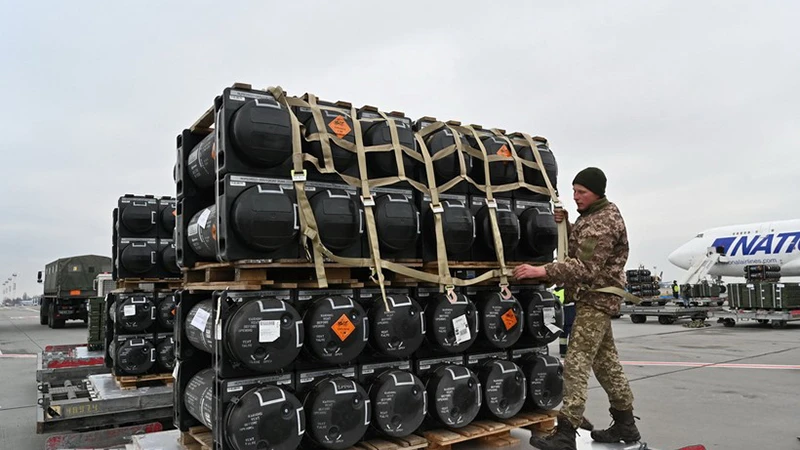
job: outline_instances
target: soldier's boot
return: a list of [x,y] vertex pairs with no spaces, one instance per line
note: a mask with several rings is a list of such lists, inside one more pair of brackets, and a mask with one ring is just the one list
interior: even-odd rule
[[594,426],[584,415],[582,418],[582,422],[579,428],[589,431],[593,431],[594,430]]
[[529,443],[535,448],[541,450],[577,450],[576,443],[576,429],[567,418],[559,415],[555,432],[549,436],[543,438],[532,435]]
[[611,426],[607,429],[603,430],[595,430],[591,432],[591,436],[594,441],[604,443],[616,443],[622,441],[626,443],[633,443],[639,441],[641,437],[635,423],[635,419],[632,409],[623,411],[610,408],[610,412],[613,419]]

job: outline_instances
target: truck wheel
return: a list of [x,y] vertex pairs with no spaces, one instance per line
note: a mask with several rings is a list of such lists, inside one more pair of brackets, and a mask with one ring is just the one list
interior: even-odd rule
[[57,320],[55,318],[55,305],[52,303],[50,303],[49,308],[49,314],[48,323],[49,327],[55,329],[59,328],[63,328],[65,324],[65,319]]
[[779,329],[786,328],[787,324],[787,320],[774,320],[771,322],[772,328],[776,329]]
[[47,303],[40,305],[40,325],[48,325],[49,321],[49,309]]
[[724,327],[733,327],[736,325],[736,321],[735,320],[730,318],[727,318],[722,322]]
[[659,316],[658,318],[658,322],[663,325],[669,325],[674,323],[675,322],[675,318],[674,317],[666,316]]
[[637,324],[645,323],[647,319],[647,316],[638,314],[632,314],[630,317],[632,323]]

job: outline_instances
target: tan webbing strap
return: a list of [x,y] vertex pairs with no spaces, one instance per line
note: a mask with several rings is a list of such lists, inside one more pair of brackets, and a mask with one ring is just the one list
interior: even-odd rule
[[439,283],[448,285],[452,284],[444,238],[441,215],[443,212],[443,207],[440,202],[432,161],[426,145],[419,133],[415,133],[415,138],[420,149],[420,153],[424,160],[425,168],[428,184],[428,191],[431,198],[430,208],[433,214],[438,272],[439,276]]
[[301,242],[308,257],[308,239],[312,242],[313,259],[319,286],[323,288],[327,287],[327,280],[320,248],[321,246],[317,225],[305,191],[306,172],[303,167],[303,156],[301,141],[301,130],[299,122],[290,105],[282,88],[276,86],[268,91],[281,103],[287,107],[289,113],[292,129],[293,170],[292,177],[295,184],[295,192],[298,205],[302,237]]
[[[537,165],[542,174],[542,177],[545,182],[548,191],[556,209],[562,209],[563,205],[560,200],[552,184],[546,171],[538,148],[529,134],[525,133],[520,133],[532,150],[533,155]],[[557,225],[558,229],[558,239],[557,262],[563,262],[567,255],[568,247],[568,235],[567,222],[563,221]]]
[[470,130],[478,145],[480,150],[484,157],[483,162],[485,177],[485,186],[486,202],[488,209],[496,256],[498,262],[500,267],[500,287],[508,287],[507,269],[505,263],[504,250],[497,220],[497,203],[493,196],[493,191],[491,183],[490,166],[487,156],[486,149],[476,131],[471,126],[467,127]]
[[616,295],[620,297],[637,305],[641,303],[642,299],[620,288],[616,287],[605,287],[603,288],[593,289],[589,291],[591,292],[606,293]]
[[[375,202],[370,191],[369,182],[367,178],[367,170],[366,155],[363,149],[363,138],[361,132],[361,127],[357,120],[354,120],[354,130],[360,178],[361,178],[362,199],[367,227],[367,235],[370,248],[370,254],[373,260],[373,273],[377,276],[377,280],[386,312],[390,310],[385,290],[385,280],[382,269],[379,244],[375,222],[373,207]],[[351,114],[354,118],[356,113],[354,108],[351,108]]]
[[334,173],[335,169],[330,142],[330,136],[327,130],[327,126],[322,116],[322,112],[317,102],[317,98],[312,94],[308,94],[308,103],[312,112],[312,116],[318,129],[319,139],[322,151],[324,166],[320,171],[322,173]]

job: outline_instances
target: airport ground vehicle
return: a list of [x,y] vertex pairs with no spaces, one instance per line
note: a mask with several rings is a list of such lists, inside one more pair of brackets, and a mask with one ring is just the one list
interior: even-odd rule
[[111,258],[95,255],[83,255],[58,259],[46,265],[43,278],[40,270],[37,281],[44,284],[44,291],[40,306],[40,324],[47,325],[51,328],[62,328],[67,320],[87,320],[87,310],[86,306],[89,298],[97,296],[97,288],[94,282],[96,277],[100,273],[111,271]]

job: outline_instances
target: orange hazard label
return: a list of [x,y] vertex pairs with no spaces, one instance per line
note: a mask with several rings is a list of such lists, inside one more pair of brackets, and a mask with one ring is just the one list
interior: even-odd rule
[[333,324],[331,328],[338,337],[343,341],[355,330],[355,326],[345,314],[342,314],[340,318]]
[[216,158],[216,143],[213,143],[212,146],[211,153],[210,155],[212,160],[215,160]]
[[497,152],[496,155],[509,158],[513,156],[512,155],[511,152],[508,147],[504,144]]
[[81,294],[81,290],[71,290],[70,293],[71,297],[72,296],[80,295]]
[[512,328],[516,325],[518,321],[516,316],[512,309],[510,309],[505,313],[501,317],[506,328],[506,330],[510,330]]
[[212,224],[211,230],[212,240],[216,241],[217,239],[217,233],[216,224]]
[[337,137],[341,139],[352,131],[352,129],[347,123],[345,118],[340,115],[327,124]]

